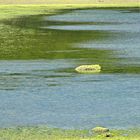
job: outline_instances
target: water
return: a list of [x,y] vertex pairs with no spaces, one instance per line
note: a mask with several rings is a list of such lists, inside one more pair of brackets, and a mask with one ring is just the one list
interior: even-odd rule
[[[90,128],[100,125],[113,128],[119,128],[140,127],[140,74],[140,50],[139,46],[140,42],[139,38],[140,32],[140,15],[138,9],[94,9],[92,10],[77,10],[64,14],[47,17],[41,16],[37,25],[31,17],[18,19],[13,23],[18,27],[27,28],[31,28],[39,30],[31,35],[31,40],[26,41],[26,37],[23,46],[31,46],[26,55],[21,53],[20,59],[29,59],[27,60],[0,60],[0,127],[4,127],[34,125],[47,125],[52,127],[67,128]],[[95,64],[98,63],[102,66],[102,72],[98,74],[79,74],[74,71],[75,67],[84,64]],[[19,56],[15,54],[13,57],[7,55],[6,58],[11,59],[18,59]],[[22,45],[18,41],[14,46]],[[23,53],[28,50],[23,49]],[[28,23],[28,18],[30,18],[30,22]]]

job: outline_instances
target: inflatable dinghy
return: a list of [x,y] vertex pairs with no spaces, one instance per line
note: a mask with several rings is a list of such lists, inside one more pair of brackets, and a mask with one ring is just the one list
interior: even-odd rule
[[99,73],[101,70],[101,66],[97,64],[98,65],[82,65],[76,68],[75,70],[80,73]]

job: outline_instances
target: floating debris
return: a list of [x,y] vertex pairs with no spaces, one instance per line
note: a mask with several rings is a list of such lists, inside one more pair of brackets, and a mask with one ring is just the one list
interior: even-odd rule
[[99,73],[101,70],[101,66],[97,64],[95,65],[82,65],[76,68],[75,70],[80,73]]

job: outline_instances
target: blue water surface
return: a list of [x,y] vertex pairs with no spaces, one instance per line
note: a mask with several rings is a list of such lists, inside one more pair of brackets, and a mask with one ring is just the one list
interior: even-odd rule
[[[91,128],[97,126],[104,126],[112,128],[121,128],[140,127],[140,74],[134,70],[126,72],[118,72],[104,73],[103,69],[102,72],[97,74],[82,74],[76,73],[74,69],[80,64],[85,63],[84,59],[77,58],[69,59],[62,58],[64,59],[42,60],[1,60],[0,63],[0,127],[28,126],[41,125],[45,125],[53,127],[66,128]],[[117,35],[115,39],[109,38],[101,41],[99,40],[93,40],[75,43],[71,44],[73,48],[85,48],[92,49],[96,48],[101,49],[106,49],[115,50],[117,58],[120,58],[119,64],[134,68],[130,66],[140,67],[140,39],[139,41],[140,30],[139,26],[140,20],[140,15],[138,11],[124,10],[103,10],[97,9],[95,10],[76,10],[69,13],[47,17],[43,17],[44,22],[50,21],[69,22],[69,25],[53,25],[40,27],[45,30],[50,29],[55,30],[76,31],[83,30],[98,30],[102,31],[105,30]],[[94,25],[94,22],[103,23],[102,25]],[[70,22],[79,22],[79,24],[73,25],[75,24]],[[88,22],[84,25],[80,23],[80,22]]]

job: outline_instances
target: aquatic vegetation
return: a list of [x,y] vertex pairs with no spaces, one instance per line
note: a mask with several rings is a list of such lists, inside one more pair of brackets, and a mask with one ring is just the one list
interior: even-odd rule
[[[118,72],[123,73],[139,73],[139,66],[133,65],[127,65],[119,64],[123,59],[116,57],[117,53],[110,49],[105,49],[91,48],[93,49],[86,48],[82,48],[72,47],[76,44],[93,41],[102,41],[110,38],[114,39],[119,36],[119,33],[111,33],[107,31],[70,31],[62,30],[64,31],[49,29],[41,29],[40,26],[47,26],[53,24],[66,24],[58,22],[53,23],[42,20],[45,15],[50,15],[58,13],[68,12],[72,9],[76,9],[79,5],[62,5],[56,6],[58,5],[46,6],[47,5],[41,6],[27,6],[21,5],[23,6],[18,6],[12,5],[14,6],[0,6],[0,15],[1,13],[0,20],[1,18],[0,27],[0,60],[14,60],[44,59],[79,59],[79,65],[86,64],[99,63],[103,68],[103,72],[106,73]],[[79,7],[84,8],[84,5]],[[82,62],[80,62],[80,59],[83,59]],[[76,24],[81,24],[80,22]],[[87,6],[92,7],[88,5]]]
[[[49,25],[54,24],[64,25],[65,23],[58,22],[53,23],[42,20],[44,16],[58,13],[69,12],[70,9],[75,9],[76,7],[75,5],[67,6],[62,5],[58,6],[54,5],[52,6],[43,6],[0,6],[0,15],[1,13],[0,20],[1,18],[0,27],[0,60],[23,60],[28,59],[26,60],[39,59],[76,59],[79,61],[78,65],[86,64],[99,63],[102,67],[104,73],[118,73],[116,72],[123,73],[139,73],[140,69],[138,65],[129,65],[119,64],[122,60],[121,58],[117,58],[117,53],[110,49],[91,48],[79,48],[73,46],[76,44],[93,41],[102,41],[108,39],[115,39],[122,34],[118,33],[114,33],[106,31],[74,31],[46,29],[41,29],[40,27]],[[80,22],[76,24],[81,24]],[[83,59],[81,63],[81,59]]]

